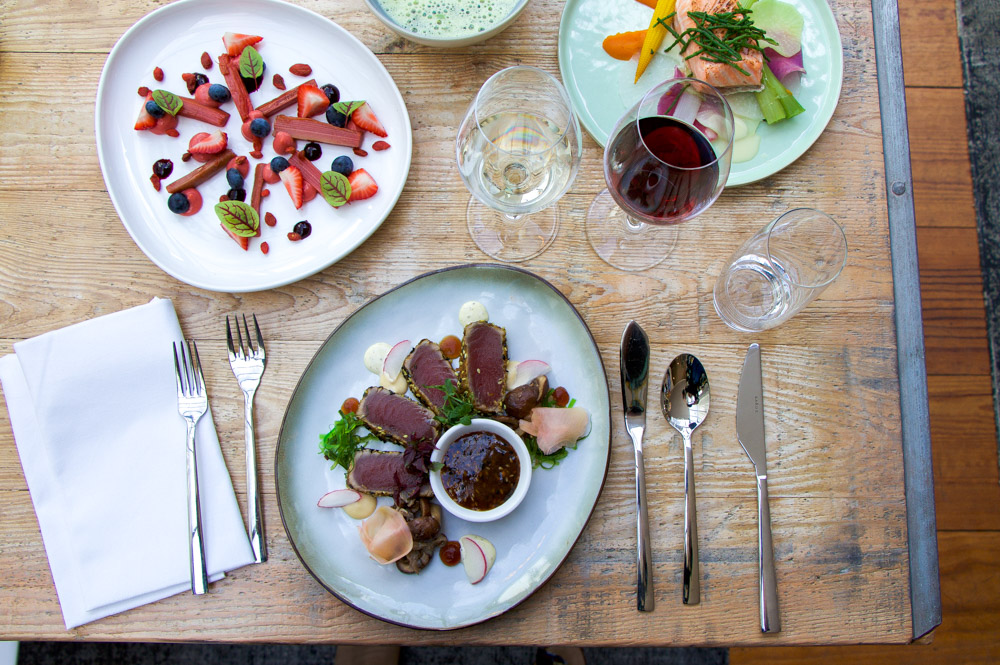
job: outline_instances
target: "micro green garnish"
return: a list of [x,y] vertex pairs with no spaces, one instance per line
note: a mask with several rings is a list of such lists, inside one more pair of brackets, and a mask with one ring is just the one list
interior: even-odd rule
[[521,437],[527,448],[532,461],[532,468],[541,468],[547,470],[554,468],[557,465],[567,456],[570,449],[575,450],[577,446],[577,442],[570,446],[564,446],[550,454],[544,454],[538,446],[536,437],[523,432]]
[[445,401],[441,408],[442,414],[434,417],[447,428],[457,424],[470,425],[472,417],[476,413],[473,404],[467,396],[459,392],[455,382],[449,380],[444,385],[428,386],[445,392]]
[[373,434],[362,436],[354,432],[357,428],[363,426],[363,422],[353,413],[347,413],[339,411],[340,418],[336,421],[331,430],[320,437],[319,451],[326,459],[347,470],[352,463],[355,455],[358,450],[365,447],[365,442],[378,439]]
[[159,89],[152,92],[152,99],[163,111],[175,117],[183,106],[183,102],[178,96],[171,92],[166,90]]
[[240,56],[239,63],[239,70],[241,77],[249,79],[258,80],[263,77],[264,69],[264,62],[258,51],[253,46],[246,46],[243,50]]
[[255,237],[259,231],[260,225],[258,213],[252,206],[241,201],[230,200],[216,204],[214,209],[223,226],[234,234],[241,237]]
[[[699,55],[706,61],[730,65],[748,77],[749,73],[738,64],[743,58],[741,51],[747,49],[763,52],[762,42],[777,44],[775,40],[766,37],[764,31],[754,26],[750,9],[738,9],[734,11],[714,14],[690,10],[687,15],[694,21],[695,25],[679,33],[671,26],[664,24],[675,40],[667,47],[668,52],[675,45],[680,44],[682,54],[692,43],[699,48],[683,56],[687,60]],[[673,14],[665,18],[672,18]]]
[[347,203],[350,197],[351,191],[351,187],[350,182],[347,177],[340,173],[332,170],[321,173],[321,192],[324,199],[327,203],[333,207],[339,207]]
[[349,118],[358,109],[366,103],[363,99],[360,101],[341,101],[337,102],[332,105],[334,109]]

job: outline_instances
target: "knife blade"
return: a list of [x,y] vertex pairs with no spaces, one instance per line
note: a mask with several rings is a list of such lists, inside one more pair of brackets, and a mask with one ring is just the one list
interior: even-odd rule
[[652,611],[654,607],[651,568],[651,548],[649,536],[642,441],[645,429],[650,347],[648,337],[637,322],[633,320],[626,327],[623,333],[620,349],[620,366],[623,406],[626,429],[633,443],[635,458],[637,518],[637,607],[639,611]]
[[740,378],[737,397],[736,429],[738,441],[754,465],[757,482],[758,522],[759,603],[761,632],[768,633],[781,631],[779,608],[776,591],[776,583],[767,486],[766,451],[764,432],[764,412],[760,346],[754,342],[748,349]]

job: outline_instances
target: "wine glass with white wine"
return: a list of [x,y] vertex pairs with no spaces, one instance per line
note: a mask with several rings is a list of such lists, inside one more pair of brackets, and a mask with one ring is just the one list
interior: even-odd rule
[[467,210],[467,223],[472,238],[483,252],[500,261],[520,262],[537,256],[551,244],[559,230],[559,211],[556,202],[570,187],[578,170],[582,149],[581,131],[567,92],[558,80],[542,70],[527,66],[515,66],[497,72],[485,82],[465,114],[456,141],[457,160],[461,177],[472,194]]

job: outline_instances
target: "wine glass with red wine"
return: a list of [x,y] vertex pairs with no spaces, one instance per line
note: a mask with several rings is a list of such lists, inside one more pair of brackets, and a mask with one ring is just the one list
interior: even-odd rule
[[692,78],[674,78],[657,85],[619,119],[609,136],[604,155],[605,176],[608,187],[593,202],[588,213],[586,229],[588,239],[599,256],[612,266],[627,271],[641,271],[657,265],[671,252],[678,233],[673,226],[697,216],[711,206],[723,190],[730,171],[734,125],[732,112],[726,99],[711,85]]

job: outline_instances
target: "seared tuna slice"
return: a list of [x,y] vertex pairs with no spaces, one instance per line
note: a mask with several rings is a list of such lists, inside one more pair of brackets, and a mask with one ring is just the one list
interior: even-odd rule
[[462,345],[460,365],[460,376],[463,389],[472,396],[474,406],[478,411],[488,414],[500,414],[504,412],[503,402],[506,388],[506,375],[508,356],[505,329],[486,322],[476,321],[465,327]]
[[402,370],[411,391],[421,402],[437,414],[441,415],[441,409],[444,404],[446,396],[444,391],[431,386],[442,386],[449,382],[458,385],[458,379],[450,362],[444,357],[438,344],[424,338],[417,344],[404,361]]
[[357,452],[346,478],[348,487],[371,494],[383,496],[393,496],[397,493],[412,493],[425,487],[430,490],[427,474],[408,469],[404,462],[403,452],[362,449]]
[[406,447],[412,447],[423,450],[432,448],[440,433],[440,424],[435,420],[433,412],[414,401],[384,388],[373,386],[366,390],[358,406],[357,415],[371,432],[381,439]]

